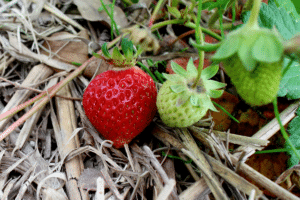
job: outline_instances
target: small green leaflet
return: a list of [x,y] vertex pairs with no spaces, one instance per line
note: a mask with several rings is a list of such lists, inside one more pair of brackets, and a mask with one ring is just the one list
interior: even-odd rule
[[127,38],[123,38],[121,43],[121,47],[124,54],[126,58],[126,59],[131,60],[133,56],[133,43],[129,40]]
[[[285,8],[286,12],[291,14],[291,15],[294,19],[295,20],[299,20],[300,18],[300,17],[293,2],[290,0],[275,0],[275,4],[276,2],[277,7],[281,7]],[[295,3],[300,0],[294,0]]]
[[[281,2],[278,0],[269,0],[268,5],[264,3],[261,4],[261,5],[258,22],[260,27],[263,27],[271,29],[275,26],[284,39],[289,39],[293,37],[296,33],[300,32],[300,20],[295,20],[295,19],[291,14],[286,11],[285,7],[282,7],[285,5],[280,4],[280,7],[277,7],[275,2]],[[250,15],[250,11],[246,11],[248,12],[243,13],[242,19],[244,23],[249,19]]]
[[[282,78],[281,82],[280,83],[280,88],[278,94],[279,97],[283,97],[285,96],[290,99],[296,99],[300,98],[300,66],[298,62],[294,61],[285,74]],[[287,66],[290,61],[290,59],[289,58],[285,58],[284,61],[284,68],[287,67]]]
[[111,56],[109,52],[107,47],[107,43],[104,43],[101,48],[102,50],[103,55],[108,58],[111,58]]
[[[300,109],[299,107],[296,113],[297,115],[289,124],[289,128],[288,130],[290,134],[290,136],[289,138],[292,144],[293,144],[299,153],[300,150],[298,150],[300,147],[300,113]],[[288,163],[290,167],[298,164],[299,162],[299,160],[295,154],[294,154],[289,145],[285,144],[285,148],[286,148],[288,154],[291,156],[289,160],[288,159]]]

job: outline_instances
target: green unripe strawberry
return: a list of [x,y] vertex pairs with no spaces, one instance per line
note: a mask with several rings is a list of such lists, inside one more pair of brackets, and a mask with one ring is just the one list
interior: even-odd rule
[[261,106],[272,102],[276,98],[281,78],[281,74],[282,62],[270,63],[259,63],[253,71],[248,71],[244,68],[242,63],[237,57],[233,57],[232,60],[227,60],[223,61],[224,67],[226,72],[230,77],[232,82],[235,86],[238,93],[245,101],[247,103],[253,106]]
[[232,82],[235,86],[239,95],[245,100],[245,102],[253,106],[261,106],[272,102],[276,98],[281,78],[281,72],[283,56],[283,46],[281,38],[274,28],[273,30],[258,27],[257,17],[259,11],[260,1],[254,1],[254,2],[249,21],[241,28],[233,31],[229,33],[213,57],[213,60],[225,63],[224,64],[224,69],[231,79]]
[[160,89],[158,94],[157,101],[157,105],[159,113],[163,122],[169,126],[172,127],[186,127],[191,125],[200,120],[206,113],[208,109],[207,107],[201,107],[193,106],[190,101],[186,101],[183,105],[179,106],[176,105],[178,100],[178,94],[173,92],[170,87],[174,83],[171,81],[167,80]]
[[157,105],[158,111],[163,122],[170,127],[188,127],[201,119],[206,113],[210,109],[214,111],[218,111],[211,102],[211,97],[218,98],[223,94],[223,90],[217,90],[227,85],[225,84],[209,79],[215,75],[219,69],[217,65],[206,68],[202,71],[200,80],[195,83],[197,79],[197,70],[190,58],[185,71],[181,66],[174,62],[171,63],[171,67],[176,74],[163,74],[167,81],[165,81],[159,91],[157,98]]

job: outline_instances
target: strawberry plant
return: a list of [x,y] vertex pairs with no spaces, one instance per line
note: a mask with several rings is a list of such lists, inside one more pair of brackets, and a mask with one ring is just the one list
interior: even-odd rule
[[117,47],[113,48],[112,56],[108,51],[105,44],[103,45],[102,50],[106,60],[116,66],[115,70],[111,70],[101,73],[92,80],[84,92],[82,101],[85,112],[90,121],[102,136],[107,140],[111,140],[116,148],[120,148],[127,144],[150,124],[156,112],[156,101],[157,91],[153,79],[138,67],[134,66],[137,56],[140,52],[133,53],[133,43],[124,38],[121,45],[124,55],[122,55]]

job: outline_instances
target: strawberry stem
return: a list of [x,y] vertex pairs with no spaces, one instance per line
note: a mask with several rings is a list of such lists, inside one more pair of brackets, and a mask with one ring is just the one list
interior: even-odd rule
[[[198,10],[197,14],[196,23],[195,35],[197,44],[202,45],[203,45],[204,39],[203,41],[203,36],[202,31],[200,25],[201,18],[202,4],[202,0],[198,0]],[[197,87],[195,86],[199,83],[201,75],[203,69],[204,59],[204,51],[198,50],[199,55],[199,59],[198,72],[196,80],[193,85],[192,88]]]
[[286,142],[290,147],[293,152],[297,157],[300,161],[300,155],[296,148],[295,147],[292,143],[283,125],[282,124],[279,113],[277,103],[277,98],[275,98],[274,102],[273,100],[274,113],[277,120],[280,126],[280,128],[282,135]]
[[148,26],[150,28],[151,28],[156,18],[158,11],[160,11],[163,3],[164,3],[164,0],[159,0],[157,4],[156,5],[150,20]]
[[254,0],[249,20],[246,25],[248,29],[249,28],[252,27],[252,28],[256,28],[260,27],[258,25],[258,18],[260,9],[261,1],[262,0]]

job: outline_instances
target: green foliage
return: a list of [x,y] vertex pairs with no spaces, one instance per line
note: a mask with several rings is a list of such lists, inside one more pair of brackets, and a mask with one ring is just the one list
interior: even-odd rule
[[[275,26],[278,31],[282,36],[285,39],[289,39],[293,37],[296,33],[300,32],[300,21],[298,18],[296,21],[293,13],[295,12],[288,13],[285,7],[283,6],[287,4],[281,4],[278,8],[275,2],[286,1],[284,0],[269,0],[268,5],[264,3],[261,4],[261,6],[258,21],[260,27],[262,27],[271,29]],[[242,19],[244,23],[247,22],[250,16],[250,11],[246,11],[248,12],[243,13]]]
[[299,20],[300,18],[299,14],[300,12],[300,1],[298,0],[275,0],[276,5],[279,7],[284,7],[288,14],[289,12],[295,20]]
[[294,61],[292,63],[289,67],[288,66],[288,64],[291,60],[290,58],[285,58],[284,61],[284,71],[287,67],[289,68],[288,69],[282,78],[280,84],[280,88],[278,92],[278,96],[280,97],[284,97],[285,96],[290,99],[296,99],[300,98],[300,67],[298,62]]
[[[290,136],[289,138],[291,142],[295,147],[297,150],[299,154],[300,152],[299,147],[300,149],[300,109],[299,107],[296,114],[298,115],[289,123],[289,128],[288,130],[290,134]],[[291,156],[289,160],[288,159],[288,163],[290,167],[298,164],[299,163],[299,159],[297,156],[290,147],[289,145],[285,144],[286,149],[288,154]]]
[[101,48],[102,50],[103,55],[105,59],[106,60],[113,63],[114,65],[119,66],[133,66],[136,64],[136,60],[139,54],[142,53],[141,48],[137,47],[137,50],[134,49],[133,42],[126,38],[123,38],[121,44],[121,46],[122,54],[119,48],[115,46],[113,49],[112,54],[108,51],[107,43],[104,43]]

